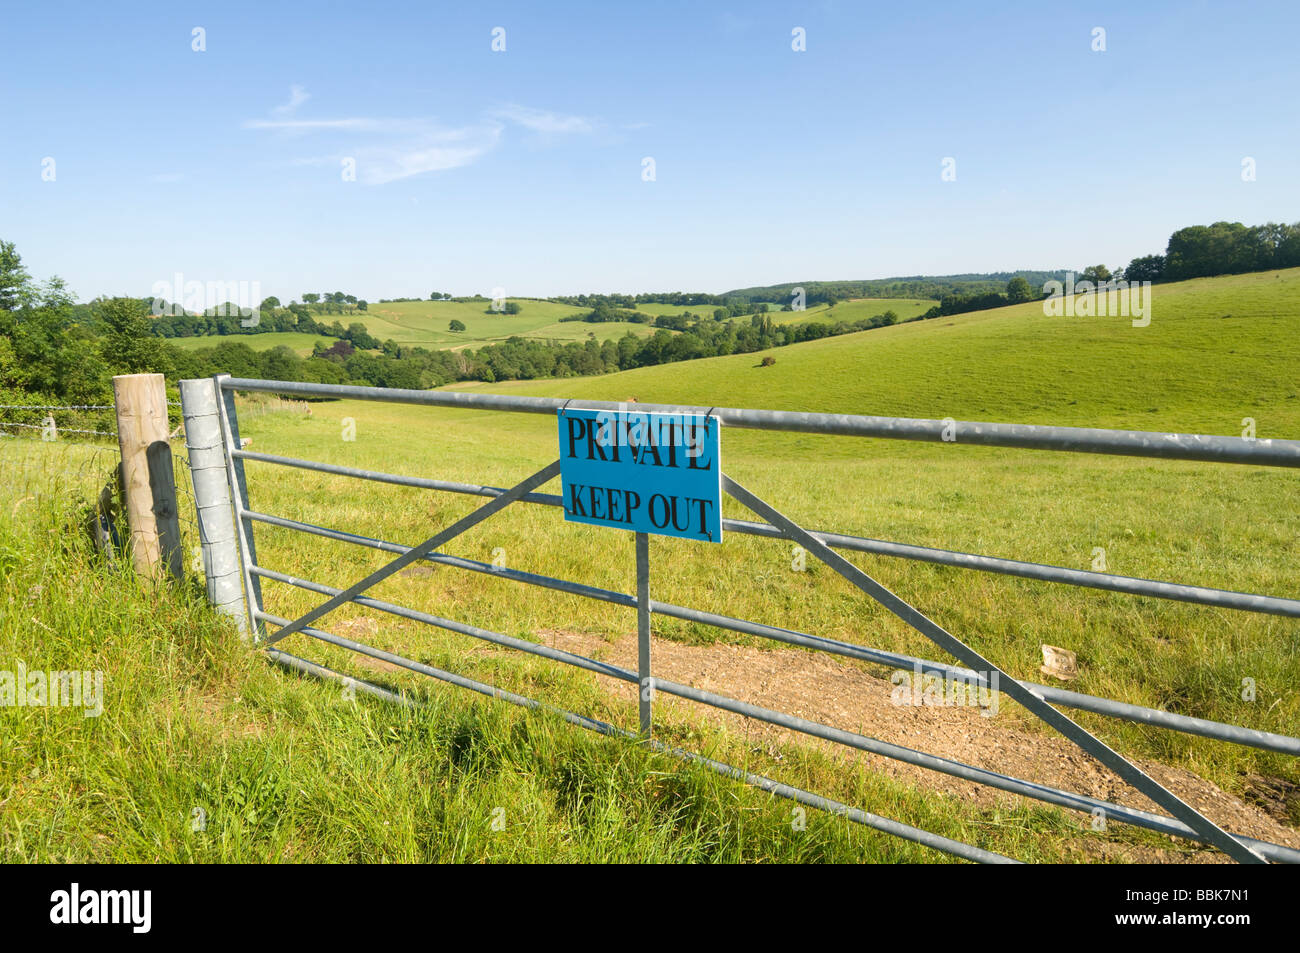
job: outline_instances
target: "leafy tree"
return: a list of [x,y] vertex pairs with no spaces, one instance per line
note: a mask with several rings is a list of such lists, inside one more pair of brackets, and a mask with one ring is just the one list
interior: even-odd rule
[[1083,271],[1082,276],[1082,280],[1090,281],[1096,284],[1104,283],[1110,280],[1111,276],[1110,270],[1104,264],[1099,264],[1086,267]]
[[1163,277],[1166,258],[1162,255],[1150,255],[1133,259],[1124,270],[1124,277],[1127,282],[1160,281]]
[[466,325],[461,321],[457,319],[452,319],[449,323],[449,330],[452,332],[462,332],[466,330]]
[[349,324],[344,334],[339,336],[347,338],[356,348],[366,350],[380,348],[380,342],[369,333],[365,325],[360,322],[354,322]]
[[302,298],[304,303],[311,305],[317,304],[320,300],[320,295],[317,293],[303,293]]
[[300,378],[302,361],[292,350],[285,346],[280,345],[264,353],[261,358],[262,374],[266,379],[279,380],[295,380]]
[[107,380],[97,341],[91,331],[73,322],[74,306],[72,298],[61,278],[54,277],[39,284],[31,282],[11,245],[0,244],[9,295],[7,299],[15,308],[0,308],[0,384],[72,399],[79,403],[97,402],[106,396]]
[[166,372],[171,369],[165,343],[161,338],[154,336],[147,308],[140,300],[131,298],[111,298],[98,303],[96,316],[104,334],[102,353],[109,367],[116,373]]
[[1008,300],[1012,303],[1020,303],[1033,300],[1035,296],[1032,288],[1027,280],[1022,276],[1016,276],[1008,281],[1006,292]]
[[30,278],[22,264],[20,256],[17,252],[14,243],[0,240],[0,309],[10,311],[17,309],[24,293],[29,288]]

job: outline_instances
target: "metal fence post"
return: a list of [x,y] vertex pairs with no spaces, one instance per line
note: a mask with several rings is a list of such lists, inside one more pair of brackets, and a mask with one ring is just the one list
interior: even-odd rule
[[649,545],[648,534],[639,532],[635,534],[637,580],[638,659],[639,711],[640,732],[643,736],[650,737],[652,730],[652,710],[654,687],[651,669],[649,566]]
[[194,494],[206,590],[209,601],[218,611],[235,619],[241,633],[247,633],[247,618],[241,581],[241,564],[235,529],[235,516],[230,489],[219,408],[218,389],[214,380],[205,378],[179,381],[187,453]]
[[260,580],[250,569],[257,564],[252,521],[244,514],[250,507],[243,461],[234,456],[234,451],[240,449],[241,441],[233,390],[224,389],[222,382],[229,379],[229,374],[218,374],[213,379],[217,391],[219,415],[229,482],[236,509],[236,533],[239,544],[245,592],[247,597],[249,630],[257,640],[262,630],[258,615],[263,609]]

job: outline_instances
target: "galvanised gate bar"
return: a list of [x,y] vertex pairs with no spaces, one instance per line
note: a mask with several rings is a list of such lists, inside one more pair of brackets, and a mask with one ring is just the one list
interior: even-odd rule
[[[663,692],[839,744],[1041,801],[1212,845],[1240,862],[1300,862],[1300,851],[1223,830],[1057,709],[1073,709],[1298,756],[1300,739],[1017,680],[848,561],[837,550],[865,552],[1038,580],[1273,615],[1300,617],[1300,600],[1093,572],[845,535],[801,526],[724,474],[723,489],[758,517],[759,521],[723,519],[723,531],[793,541],[962,663],[955,666],[650,599],[648,537],[636,532],[637,593],[627,594],[440,553],[453,538],[516,502],[562,508],[562,497],[538,491],[560,472],[558,459],[508,489],[392,474],[242,450],[233,392],[246,391],[550,415],[565,409],[619,412],[617,403],[240,379],[223,376],[181,382],[181,396],[209,598],[220,610],[234,617],[275,662],[298,671],[328,677],[338,674],[274,646],[294,632],[524,707],[547,709],[574,724],[612,736],[627,737],[783,797],[967,859],[983,862],[1015,862],[1006,857],[843,804],[656,741],[652,736],[652,696]],[[853,659],[919,671],[1007,694],[1168,813],[1153,813],[1039,784],[811,721],[653,676],[650,647],[651,617],[656,614],[701,623]],[[635,671],[373,598],[365,590],[418,560],[634,608],[638,621],[638,667]],[[1300,468],[1300,441],[722,408],[701,408],[637,403],[636,412],[710,415],[728,427],[1007,447]],[[347,601],[639,685],[639,734],[326,632],[312,624]],[[484,505],[412,547],[250,510],[245,460],[397,485],[484,497]],[[259,565],[252,528],[258,522],[390,553],[396,557],[382,568],[342,590]],[[324,597],[316,608],[292,621],[264,611],[262,580],[294,586]],[[349,679],[359,690],[408,705],[409,699],[376,685]]]

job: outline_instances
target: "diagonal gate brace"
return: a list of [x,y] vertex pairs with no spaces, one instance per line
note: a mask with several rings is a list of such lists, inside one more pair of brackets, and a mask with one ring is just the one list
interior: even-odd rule
[[261,641],[262,645],[270,645],[298,631],[339,606],[354,599],[359,594],[432,551],[439,549],[451,540],[552,479],[559,473],[561,461],[557,460],[423,542],[413,547],[397,558],[314,609],[296,619]]
[[721,481],[728,494],[778,528],[791,540],[799,544],[898,617],[970,668],[985,674],[996,673],[1001,690],[1086,752],[1099,760],[1125,781],[1193,829],[1207,841],[1241,863],[1268,863],[1264,858],[1179,798],[1117,752],[954,636],[805,530],[724,474]]

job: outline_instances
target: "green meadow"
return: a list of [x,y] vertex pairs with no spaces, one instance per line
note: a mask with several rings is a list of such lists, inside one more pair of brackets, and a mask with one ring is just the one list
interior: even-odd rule
[[[476,302],[446,301],[391,302],[371,304],[368,311],[338,315],[316,314],[318,319],[327,323],[334,317],[344,325],[360,321],[375,338],[433,350],[485,345],[512,337],[558,342],[619,339],[629,333],[646,337],[658,330],[650,325],[633,322],[590,323],[560,320],[588,310],[560,303],[527,299],[508,299],[520,304],[521,312],[515,315],[488,313],[488,299]],[[777,324],[848,321],[869,318],[893,309],[901,321],[921,315],[936,302],[925,299],[876,298],[847,300],[830,308],[819,304],[800,312],[770,312]],[[332,342],[329,337],[295,332],[271,332],[230,337],[260,351],[285,345],[301,357],[309,356],[316,341]],[[713,306],[685,306],[648,302],[637,305],[637,311],[658,316],[683,314],[712,315]],[[168,339],[185,350],[213,347],[227,337],[205,336]],[[460,320],[467,329],[461,333],[448,330],[451,320]]]
[[310,356],[317,341],[331,344],[334,339],[323,335],[316,335],[297,332],[265,332],[267,333],[220,336],[177,337],[168,339],[170,343],[184,350],[194,350],[213,347],[227,341],[234,341],[246,344],[255,350],[268,350],[282,346],[287,347],[300,357]]
[[[892,309],[901,321],[918,317],[938,302],[931,299],[897,298],[861,298],[842,301],[833,306],[817,304],[808,307],[801,311],[785,311],[773,310],[768,313],[776,324],[792,324],[820,321],[827,323],[848,322],[883,314]],[[676,305],[657,302],[641,302],[635,307],[640,312],[656,315],[676,315],[687,313],[704,316],[712,314],[716,307],[709,305]]]
[[[643,337],[655,331],[648,325],[625,322],[591,323],[560,320],[589,310],[560,303],[527,299],[508,299],[520,305],[520,314],[489,313],[490,300],[485,299],[475,302],[433,301],[382,303],[371,305],[367,314],[351,316],[343,323],[359,320],[365,323],[370,333],[381,341],[391,339],[399,343],[439,349],[498,342],[514,336],[536,340],[585,341],[591,334],[601,341],[620,338],[630,331]],[[467,328],[462,332],[450,332],[447,327],[452,319],[460,320]]]
[[878,298],[862,298],[843,301],[831,306],[817,305],[800,312],[773,312],[773,320],[781,324],[805,323],[809,321],[819,321],[824,323],[849,322],[881,315],[890,310],[894,311],[900,322],[921,316],[938,302],[930,299]]
[[[582,309],[552,302],[511,299],[521,307],[520,314],[489,313],[490,299],[475,301],[430,301],[374,303],[366,313],[349,316],[342,322],[361,321],[372,335],[381,341],[391,339],[399,343],[435,348],[499,340],[512,336],[536,337],[542,329],[559,324],[561,318],[580,313]],[[465,332],[450,332],[447,327],[452,319],[459,320],[467,326]]]
[[[560,319],[588,310],[558,303],[528,299],[511,299],[521,306],[520,314],[489,313],[490,300],[484,299],[476,302],[434,301],[375,303],[367,311],[335,315],[315,313],[317,320],[326,323],[337,320],[345,326],[358,321],[379,341],[392,340],[401,345],[425,347],[432,350],[479,346],[513,337],[551,341],[585,341],[592,334],[600,341],[619,338],[630,332],[644,337],[655,331],[650,325],[628,322],[589,323],[573,321],[563,323]],[[317,340],[333,343],[330,337],[294,332],[265,333],[222,337],[212,336],[168,339],[185,349],[212,347],[225,340],[237,340],[256,350],[267,350],[279,346],[287,346],[300,356],[309,356]],[[452,332],[448,327],[453,319],[465,324],[466,331]]]
[[[401,672],[383,671],[298,633],[280,647],[426,702],[420,711],[343,698],[338,687],[290,676],[260,662],[203,605],[198,586],[155,586],[97,564],[70,526],[75,501],[89,498],[113,460],[111,450],[0,439],[6,494],[0,498],[0,646],[32,668],[99,667],[107,672],[105,715],[93,720],[54,710],[0,710],[0,858],[11,860],[494,860],[935,861],[945,856],[813,811],[806,832],[791,831],[789,804],[665,758]],[[1149,326],[1118,317],[1046,317],[1042,302],[900,325],[752,354],[700,360],[583,379],[466,385],[458,389],[582,398],[1209,433],[1300,439],[1300,268],[1155,286]],[[806,527],[1086,569],[1103,549],[1109,572],[1294,597],[1300,523],[1295,471],[1235,466],[725,429],[721,440],[725,472]],[[1078,653],[1080,691],[1292,735],[1300,732],[1300,622],[854,554],[853,562],[1017,677],[1038,681],[1043,642]],[[1161,847],[1187,858],[1195,845],[1120,826],[1090,832],[1086,817],[1029,803],[993,809],[889,779],[863,758],[834,759],[804,744],[758,745],[678,704],[660,722],[664,738],[874,812],[1027,860],[1081,860]],[[556,457],[554,418],[337,400],[300,412],[248,413],[242,431],[254,450],[421,476],[508,487]],[[792,572],[789,543],[733,535],[717,546],[656,538],[651,543],[653,598],[880,648],[942,659],[940,651],[827,569]],[[348,605],[319,623],[323,628],[625,727],[635,727],[635,705],[598,676]],[[381,582],[373,596],[532,641],[555,630],[611,640],[636,631],[633,611],[443,566]],[[478,506],[483,500],[249,463],[251,508],[389,541],[413,544]],[[619,531],[566,523],[556,508],[517,504],[449,544],[444,552],[632,593],[635,589],[632,536]],[[1071,712],[1121,753],[1186,769],[1249,801],[1264,787],[1295,790],[1300,774],[1294,758]],[[342,588],[391,560],[391,555],[257,524],[258,557],[268,568]],[[771,643],[656,616],[657,637],[694,645]],[[320,595],[264,581],[266,611],[291,618],[320,602]],[[412,333],[437,302],[395,306],[388,320]],[[997,717],[1026,730],[1047,732],[1008,702]],[[839,304],[870,317],[880,299]],[[190,829],[194,806],[210,818],[204,832]],[[516,320],[546,319],[526,300]],[[1287,823],[1300,826],[1300,802],[1291,798]],[[1243,700],[1242,679],[1253,679],[1257,697]],[[729,500],[726,516],[754,518]]]

